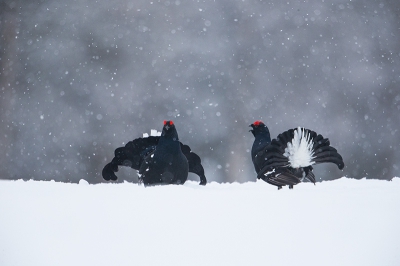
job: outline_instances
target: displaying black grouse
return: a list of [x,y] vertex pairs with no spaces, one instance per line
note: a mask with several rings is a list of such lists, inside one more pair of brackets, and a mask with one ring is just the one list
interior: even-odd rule
[[115,150],[115,156],[112,161],[105,166],[101,174],[105,180],[117,180],[117,176],[113,173],[118,171],[118,166],[127,166],[137,170],[139,175],[139,182],[143,182],[145,186],[151,185],[172,184],[182,184],[186,182],[189,172],[197,174],[200,178],[200,185],[206,185],[207,181],[204,172],[200,157],[196,153],[192,152],[189,146],[182,144],[179,140],[177,131],[173,121],[164,121],[164,124],[161,136],[153,136],[138,138]]
[[336,164],[340,170],[344,168],[344,163],[342,158],[335,148],[331,147],[328,139],[313,131],[300,127],[286,131],[271,141],[270,133],[266,125],[261,121],[257,121],[250,125],[252,127],[251,131],[255,138],[252,148],[251,153],[252,160],[257,174],[257,178],[265,181],[270,184],[277,186],[279,190],[283,186],[287,185],[291,188],[305,179],[309,180],[315,184],[315,177],[312,171],[312,165],[326,162],[330,162]]

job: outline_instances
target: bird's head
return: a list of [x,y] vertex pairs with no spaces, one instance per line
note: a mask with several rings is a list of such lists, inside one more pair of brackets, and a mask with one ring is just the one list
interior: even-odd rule
[[178,135],[174,124],[172,120],[168,121],[164,120],[164,124],[162,132],[162,136],[168,137],[173,139],[174,140],[179,140],[178,137]]
[[267,127],[262,121],[258,120],[249,126],[253,128],[250,130],[249,130],[254,136],[255,137],[261,133],[266,132],[269,134],[269,131]]
[[175,126],[172,120],[168,121],[164,120],[163,124],[164,124],[163,130],[164,129],[168,130],[172,127],[176,127]]

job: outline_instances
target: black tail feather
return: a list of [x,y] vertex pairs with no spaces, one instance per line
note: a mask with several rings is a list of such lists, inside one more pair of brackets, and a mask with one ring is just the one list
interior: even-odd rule
[[315,158],[327,158],[334,157],[339,159],[343,159],[342,158],[337,152],[333,151],[324,151],[326,152],[322,152],[316,155]]
[[313,160],[317,163],[333,163],[337,165],[340,170],[342,170],[344,167],[344,163],[341,157],[323,157],[321,158],[316,158]]
[[319,156],[320,153],[328,152],[337,153],[337,151],[334,147],[330,146],[322,146],[324,147],[320,147],[314,150],[314,156]]
[[[330,145],[330,143],[329,139],[325,138],[321,135],[320,134],[318,135],[314,138],[313,139],[313,149],[315,150],[319,148],[319,147],[328,146]],[[316,134],[315,131],[314,133]]]
[[189,165],[189,172],[191,172],[197,174],[200,178],[200,185],[205,185],[207,184],[207,180],[204,173],[204,169],[201,163],[201,159],[200,158],[196,153],[192,152],[189,146],[181,143],[181,149],[183,153],[186,157],[188,161]]
[[306,179],[315,184],[316,183],[315,176],[312,170],[313,170],[313,167],[311,166],[307,166],[309,167],[304,167],[303,169],[305,173],[305,179]]
[[278,138],[277,136],[276,140],[279,144],[279,146],[286,146],[288,142],[289,142],[293,139],[294,133],[294,129],[290,129],[290,130],[284,132],[278,135]]

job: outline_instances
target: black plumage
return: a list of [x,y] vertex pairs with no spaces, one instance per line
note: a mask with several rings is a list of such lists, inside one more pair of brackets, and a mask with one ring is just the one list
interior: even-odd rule
[[282,133],[275,139],[271,140],[269,129],[262,121],[257,121],[250,125],[252,127],[251,131],[255,138],[252,148],[251,153],[252,160],[257,174],[257,178],[276,186],[280,189],[287,184],[291,188],[304,180],[316,183],[312,165],[322,163],[328,162],[336,164],[339,169],[344,169],[344,164],[343,159],[336,149],[331,146],[329,140],[321,135],[311,130],[303,128],[299,128],[291,129]]
[[152,136],[134,139],[126,144],[125,147],[120,147],[115,150],[115,158],[103,168],[102,175],[105,180],[118,180],[115,174],[118,170],[118,166],[126,166],[138,170],[139,179],[145,186],[163,184],[182,184],[186,182],[189,172],[197,174],[200,178],[200,185],[206,185],[207,181],[204,172],[200,157],[195,153],[191,151],[191,149],[188,145],[182,144],[179,140],[176,128],[172,121],[164,121],[164,124],[161,136]]

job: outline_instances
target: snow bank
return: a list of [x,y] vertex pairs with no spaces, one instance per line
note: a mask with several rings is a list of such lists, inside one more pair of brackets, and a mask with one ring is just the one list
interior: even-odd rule
[[315,186],[308,183],[297,185],[293,191],[285,188],[280,191],[264,182],[237,184],[223,184],[211,183],[204,187],[190,181],[183,185],[145,188],[131,183],[90,185],[84,180],[77,184],[31,181],[0,181],[0,266],[15,265],[159,265],[364,265],[400,265],[400,254],[398,250],[400,235],[400,178],[395,178],[392,182],[373,180],[344,179],[320,183]]

